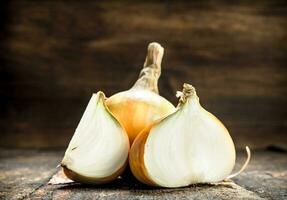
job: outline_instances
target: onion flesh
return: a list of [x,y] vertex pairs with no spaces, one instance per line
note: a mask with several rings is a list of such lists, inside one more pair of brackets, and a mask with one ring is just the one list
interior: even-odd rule
[[132,145],[129,158],[130,168],[137,179],[146,184],[167,187],[181,187],[196,183],[202,183],[217,182],[223,180],[228,177],[234,167],[236,158],[235,149],[232,139],[224,125],[213,115],[204,109],[200,104],[194,88],[191,85],[185,84],[185,88],[181,96],[180,102],[177,111],[143,130],[136,139]]
[[110,182],[119,176],[123,171],[126,165],[129,151],[129,140],[125,131],[107,108],[105,104],[105,96],[101,91],[96,94],[93,94],[78,126],[68,146],[61,164],[64,169],[65,174],[71,179],[79,182],[96,184]]

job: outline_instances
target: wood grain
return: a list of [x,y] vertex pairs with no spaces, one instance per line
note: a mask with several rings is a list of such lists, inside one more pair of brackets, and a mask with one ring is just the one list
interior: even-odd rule
[[287,36],[287,6],[286,1],[231,1],[233,3],[208,1],[204,3],[170,2],[113,1],[109,2],[75,1],[21,1],[11,0],[2,7],[4,15],[1,26],[0,45],[1,64],[0,69],[0,131],[1,137],[0,146],[35,147],[57,147],[66,146],[92,93],[101,90],[108,95],[130,88],[134,82],[143,64],[148,43],[154,41],[160,42],[165,49],[162,71],[159,88],[162,95],[176,104],[175,91],[181,89],[184,82],[191,83],[196,87],[203,105],[222,120],[230,131],[238,147],[249,145],[255,148],[273,145],[287,146],[287,114],[286,110],[287,96]]
[[[68,182],[61,172],[57,172],[56,167],[63,155],[63,151],[40,150],[6,149],[0,149],[0,199],[48,199],[46,200],[55,199],[154,199],[257,199],[271,199],[278,200],[285,199],[287,194],[287,173],[286,169],[287,163],[286,156],[286,152],[270,151],[254,151],[252,159],[246,170],[232,181],[218,183],[216,184],[201,184],[193,185],[188,187],[168,189],[149,187],[141,184],[134,179],[128,179],[120,178],[113,182],[105,185],[85,185],[73,182]],[[238,155],[236,170],[240,168],[245,159],[245,153],[241,151]],[[54,180],[65,182],[65,184],[58,183],[53,185],[47,184],[52,175]]]

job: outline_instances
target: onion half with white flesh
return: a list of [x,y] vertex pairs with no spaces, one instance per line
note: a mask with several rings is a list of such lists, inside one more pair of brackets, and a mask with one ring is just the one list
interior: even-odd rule
[[113,115],[109,111],[105,104],[105,96],[103,92],[98,92],[97,94],[93,94],[84,113],[72,138],[66,151],[61,164],[67,177],[75,181],[90,184],[98,184],[110,182],[118,177],[123,171],[127,163],[129,148],[129,139],[124,129]]
[[[133,144],[130,151],[129,160],[130,167],[132,172],[137,179],[145,184],[164,187],[182,187],[197,183],[206,183],[222,181],[228,177],[234,167],[236,155],[233,141],[224,125],[213,115],[202,107],[199,102],[199,99],[194,88],[190,85],[184,84],[183,92],[177,93],[180,98],[177,111],[163,119],[154,123],[145,129],[138,135]],[[248,158],[243,168],[245,168],[250,158],[250,153],[248,148]]]

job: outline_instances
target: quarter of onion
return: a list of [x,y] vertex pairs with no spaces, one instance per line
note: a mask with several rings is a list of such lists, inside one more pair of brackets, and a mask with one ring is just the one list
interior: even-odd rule
[[74,134],[65,153],[64,157],[61,164],[67,177],[75,181],[92,184],[97,184],[110,182],[119,176],[124,170],[127,163],[129,148],[129,140],[125,131],[115,117],[110,112],[106,106],[104,93],[98,92],[97,94],[93,94]]

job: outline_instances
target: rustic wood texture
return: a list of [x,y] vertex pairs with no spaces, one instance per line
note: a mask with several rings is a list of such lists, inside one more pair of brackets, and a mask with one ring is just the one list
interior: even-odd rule
[[59,147],[67,145],[92,93],[101,90],[108,95],[127,89],[134,83],[143,64],[148,43],[154,41],[160,42],[165,49],[162,71],[159,87],[161,94],[176,104],[175,92],[181,89],[184,82],[191,83],[196,87],[202,103],[206,108],[220,118],[226,125],[239,148],[247,145],[256,148],[272,145],[287,146],[286,130],[287,77],[287,36],[287,1],[232,1],[232,3],[211,1],[190,3],[169,1],[159,2],[124,1],[120,2],[66,1],[21,1],[11,0],[2,6],[3,15],[1,19],[0,50],[1,61],[0,72],[0,131],[1,137],[0,146],[33,147]]
[[[101,186],[89,186],[76,183],[70,183],[54,185],[47,184],[53,174],[55,178],[61,176],[57,172],[56,167],[63,155],[63,151],[51,151],[43,150],[39,151],[31,150],[14,150],[0,149],[0,199],[9,199],[13,200],[20,199],[57,199],[61,200],[68,199],[227,199],[257,199],[268,199],[281,200],[287,198],[287,167],[286,152],[268,151],[255,151],[249,166],[242,174],[234,178],[234,182],[230,181],[216,184],[207,184],[193,185],[189,187],[173,189],[165,189],[149,187],[143,185],[133,179],[118,179],[113,183]],[[240,168],[245,158],[245,153],[241,151],[238,155],[236,170]]]

